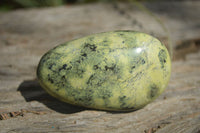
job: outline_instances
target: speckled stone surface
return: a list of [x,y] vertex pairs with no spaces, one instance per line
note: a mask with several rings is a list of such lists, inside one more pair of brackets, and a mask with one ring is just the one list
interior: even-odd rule
[[113,32],[100,33],[78,39],[62,44],[47,52],[40,61],[37,72],[38,78],[42,87],[51,95],[65,102],[81,106],[98,109],[118,111],[136,110],[146,105],[160,95],[166,87],[170,78],[171,68],[171,61],[167,50],[161,42],[155,38],[149,35],[143,33],[131,31],[115,31]]

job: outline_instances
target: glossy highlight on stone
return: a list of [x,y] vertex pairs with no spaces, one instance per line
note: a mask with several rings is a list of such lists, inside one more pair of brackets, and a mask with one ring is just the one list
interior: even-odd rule
[[108,32],[96,34],[67,42],[56,47],[49,51],[42,57],[38,66],[37,73],[38,78],[41,85],[49,94],[65,102],[76,105],[81,106],[98,109],[116,111],[124,111],[135,110],[141,108],[149,103],[159,96],[163,92],[167,85],[171,74],[171,63],[168,51],[164,45],[157,39],[147,34],[139,32],[129,31],[115,31],[111,32]]

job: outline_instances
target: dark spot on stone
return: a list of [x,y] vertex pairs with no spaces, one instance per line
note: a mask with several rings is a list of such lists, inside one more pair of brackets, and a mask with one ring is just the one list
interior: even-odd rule
[[[107,100],[112,96],[113,96],[112,92],[110,90],[106,89],[99,89],[98,92],[98,97],[103,99],[106,100]],[[107,101],[105,101],[105,102],[106,102]]]
[[[71,96],[75,97],[77,95],[74,93],[72,93]],[[75,98],[75,100],[76,100],[76,99]]]
[[48,79],[53,85],[54,81],[50,76],[50,74],[48,74]]
[[86,71],[80,68],[79,67],[76,71],[76,73],[81,79],[83,77],[83,73]]
[[167,54],[165,50],[161,49],[159,52],[158,56],[161,66],[161,68],[164,68],[166,61],[167,58]]
[[91,84],[91,82],[93,79],[94,75],[92,74],[89,78],[87,82],[87,84]]
[[75,62],[79,63],[82,61],[78,60]]
[[97,86],[101,86],[103,83],[104,81],[105,83],[105,79],[103,80],[99,80],[96,84]]
[[105,77],[99,78],[99,76],[95,74],[92,74],[89,78],[87,82],[86,83],[90,86],[94,87],[94,86],[98,88],[99,87],[106,81],[106,78]]
[[62,82],[62,87],[66,86],[64,85],[66,84]]
[[50,64],[48,68],[49,69],[51,70],[54,64]]
[[64,64],[60,69],[59,67],[59,72],[64,69],[65,70],[66,70],[67,64]]
[[109,52],[114,52],[116,50],[112,49],[109,49]]
[[71,70],[72,68],[72,66],[71,66],[66,69],[67,70]]
[[91,44],[87,43],[84,45],[84,48],[88,48],[92,51],[96,51],[97,46],[95,44]]
[[122,41],[123,45],[125,42],[126,41]]
[[127,106],[126,103],[126,96],[119,96],[118,101],[119,99],[120,107],[121,108],[125,108]]
[[149,89],[150,87],[149,98],[151,99],[157,96],[159,89],[155,84],[154,84],[150,85]]
[[93,66],[94,70],[100,69],[99,68],[99,66],[97,65],[95,65]]
[[113,71],[115,69],[116,65],[115,63],[114,65],[110,67],[106,66],[105,67],[106,72],[108,70],[112,70]]
[[137,67],[141,65],[144,65],[146,62],[144,58],[142,57],[137,57],[133,60],[133,64],[137,64],[135,66]]
[[119,96],[119,101],[125,101],[123,100],[127,97],[125,96]]
[[90,95],[87,96],[83,98],[85,99],[83,100],[86,105],[90,105],[92,100],[92,96]]
[[122,105],[121,103],[120,108],[125,108],[126,104],[127,103],[122,102]]
[[132,66],[131,69],[134,69],[135,67],[136,66]]
[[141,62],[143,64],[145,64],[145,60],[143,58]]
[[68,64],[64,64],[63,67],[63,69],[66,69],[67,65]]
[[87,55],[88,54],[85,53],[81,54],[81,56],[87,57]]
[[79,63],[83,62],[87,56],[87,54],[86,53],[82,53],[81,56],[79,56],[76,62]]
[[102,96],[103,99],[106,99],[106,96]]
[[82,98],[77,99],[80,101],[82,101]]
[[42,59],[42,61],[40,62],[45,63],[46,61],[46,59]]
[[108,70],[108,66],[105,66],[105,70],[107,71]]
[[78,95],[76,95],[75,100],[82,104],[87,106],[92,104],[93,100],[93,91],[91,89],[87,90],[88,89],[85,90]]
[[132,66],[130,71],[128,72],[132,73],[133,71],[134,68],[135,70],[136,66]]

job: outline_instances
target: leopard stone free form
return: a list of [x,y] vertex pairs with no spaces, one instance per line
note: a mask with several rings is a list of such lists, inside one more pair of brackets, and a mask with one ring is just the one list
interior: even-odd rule
[[41,85],[49,94],[65,102],[72,104],[91,108],[116,111],[122,111],[135,110],[141,108],[155,99],[163,92],[167,85],[170,77],[171,69],[171,61],[166,47],[157,39],[147,34],[133,31],[115,31],[113,32],[108,32],[96,34],[67,42],[56,47],[49,51],[42,57],[38,66],[37,73],[38,78]]

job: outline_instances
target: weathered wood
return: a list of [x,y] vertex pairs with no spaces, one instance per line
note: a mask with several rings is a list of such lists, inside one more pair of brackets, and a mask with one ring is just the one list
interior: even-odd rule
[[169,132],[176,133],[200,133],[200,60],[199,37],[200,30],[199,23],[200,2],[191,2],[158,3],[148,3],[146,4],[169,28],[174,46],[176,59],[172,64],[172,74],[170,82],[164,93],[157,99],[142,109],[131,112],[111,112],[88,109],[71,105],[61,102],[50,96],[41,88],[36,79],[35,71],[40,58],[45,52],[58,44],[66,41],[93,33],[114,30],[126,29],[139,30],[148,33],[153,34],[165,42],[166,34],[159,25],[152,17],[135,7],[128,4],[119,4],[115,5],[109,4],[95,4],[72,6],[66,6],[55,8],[21,10],[5,13],[0,13],[0,132],[62,132],[96,132],[100,133],[109,132],[137,132],[150,133],[154,132],[163,133]]

